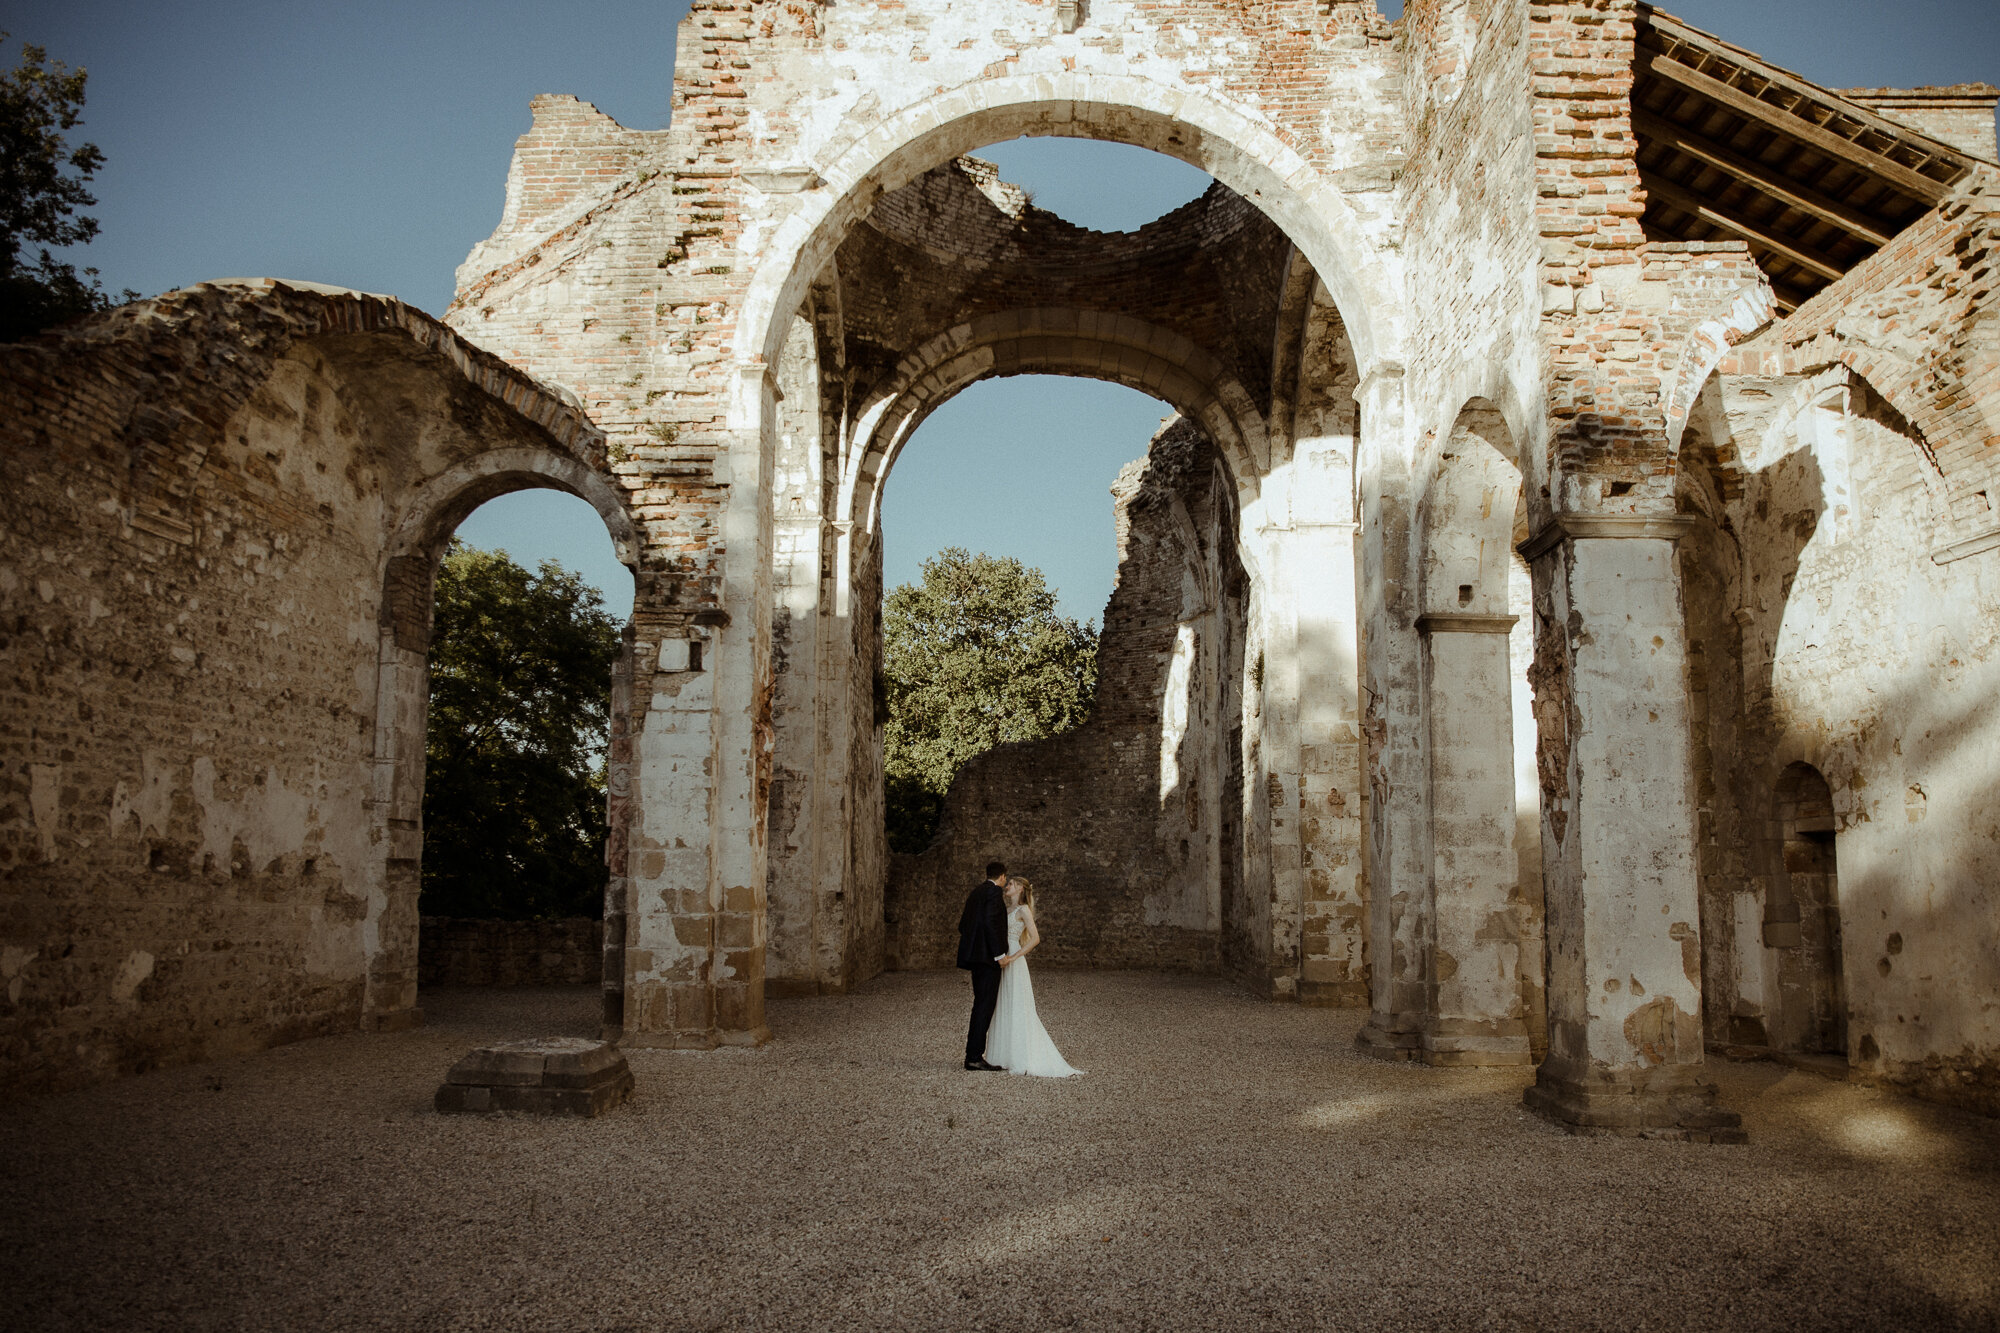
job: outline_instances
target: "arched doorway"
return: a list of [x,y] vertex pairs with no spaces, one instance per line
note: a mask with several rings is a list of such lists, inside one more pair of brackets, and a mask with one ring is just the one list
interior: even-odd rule
[[1776,956],[1776,1003],[1771,1034],[1774,1049],[1846,1057],[1847,1027],[1834,814],[1831,789],[1818,769],[1801,761],[1787,766],[1775,785],[1772,823],[1781,867],[1773,876],[1765,907],[1764,941]]
[[459,527],[437,571],[430,648],[420,907],[420,996],[435,986],[599,985],[603,975],[610,693],[633,594],[631,571],[618,562],[607,528],[588,504],[565,491],[536,487],[487,501]]
[[[429,481],[407,505],[384,560],[377,666],[374,790],[370,811],[375,843],[382,849],[381,878],[386,894],[370,963],[371,1010],[390,1013],[417,1013],[426,759],[435,583],[440,563],[458,527],[480,506],[500,496],[535,488],[563,491],[586,501],[604,525],[619,563],[635,566],[640,543],[624,497],[601,471],[552,452],[520,447],[480,455]],[[612,673],[606,748],[606,822],[611,879],[605,894],[603,965],[607,1022],[615,1023],[622,1006],[624,876],[619,873],[630,783],[630,635]]]
[[[786,796],[769,831],[766,915],[822,952],[803,961],[779,938],[765,956],[766,977],[786,991],[843,989],[879,967],[882,845],[858,846],[851,832],[880,826],[870,677],[878,655],[880,495],[898,456],[927,415],[972,384],[995,378],[1048,373],[1108,380],[1154,394],[1188,420],[1222,479],[1222,524],[1245,582],[1240,633],[1202,636],[1184,610],[1196,656],[1209,644],[1233,663],[1200,706],[1217,717],[1231,758],[1208,766],[1203,802],[1234,792],[1230,825],[1169,842],[1234,847],[1199,897],[1236,885],[1226,951],[1222,909],[1182,912],[1131,895],[1128,937],[1153,939],[1196,917],[1207,943],[1139,948],[1157,957],[1231,959],[1230,970],[1262,994],[1352,1004],[1366,998],[1362,759],[1357,680],[1356,351],[1327,282],[1259,204],[1223,186],[1133,233],[1093,233],[1032,209],[978,163],[952,158],[883,195],[832,244],[777,355],[771,404],[774,556],[772,789]],[[810,774],[826,836],[802,839],[794,794]]]

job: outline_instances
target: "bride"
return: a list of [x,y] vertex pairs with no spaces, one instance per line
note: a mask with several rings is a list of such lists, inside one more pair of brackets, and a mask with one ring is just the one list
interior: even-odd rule
[[1082,1074],[1063,1059],[1038,1017],[1026,956],[1040,941],[1033,914],[1033,891],[1031,881],[1015,877],[1007,883],[1008,923],[1008,954],[1002,959],[1002,973],[995,1013],[989,1027],[986,1058],[1010,1072],[1045,1077],[1068,1077]]

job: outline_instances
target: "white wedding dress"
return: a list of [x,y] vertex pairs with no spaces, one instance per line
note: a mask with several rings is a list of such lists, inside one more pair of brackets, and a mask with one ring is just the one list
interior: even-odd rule
[[[1071,1067],[1063,1058],[1039,1019],[1026,957],[1019,958],[1003,969],[995,1013],[989,1025],[985,1059],[1013,1073],[1055,1078],[1076,1076],[1084,1072]],[[1019,951],[1027,909],[1017,906],[1008,914],[1008,953]]]

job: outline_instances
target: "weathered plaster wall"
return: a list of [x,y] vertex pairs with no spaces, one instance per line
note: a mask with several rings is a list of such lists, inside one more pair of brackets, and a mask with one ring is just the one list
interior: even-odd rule
[[2000,872],[2000,747],[1990,704],[2000,686],[2000,588],[1990,556],[1935,561],[1931,541],[1948,499],[1942,478],[1902,417],[1861,378],[1839,366],[1807,378],[1720,380],[1701,399],[1691,433],[1688,508],[1702,516],[1701,536],[1685,543],[1690,645],[1704,665],[1696,680],[1706,954],[1709,1040],[1808,1052],[1826,1044],[1815,1006],[1813,904],[1823,872],[1787,828],[1797,825],[1795,765],[1811,765],[1831,787],[1831,849],[1843,970],[1834,980],[1847,1038],[1834,1049],[1865,1075],[1991,1114],[2000,1109],[2000,906],[1993,887]]
[[[1992,203],[1978,181],[1772,331],[1772,294],[1742,247],[1649,239],[1630,108],[1636,0],[1423,0],[1393,29],[1366,3],[1096,2],[1073,28],[1050,5],[703,0],[683,28],[672,131],[635,136],[574,102],[545,99],[521,148],[507,221],[464,269],[454,326],[577,393],[608,432],[657,574],[635,618],[634,761],[626,1031],[681,1045],[759,1039],[764,983],[838,989],[871,966],[864,900],[879,884],[878,763],[868,695],[880,483],[923,414],[981,375],[1038,371],[1100,375],[1154,391],[1199,422],[1233,469],[1246,577],[1239,795],[1220,827],[1242,875],[1243,916],[1218,945],[1225,964],[1273,995],[1371,999],[1370,1046],[1395,1055],[1421,1050],[1445,995],[1434,798],[1441,776],[1501,795],[1501,778],[1433,745],[1464,732],[1428,712],[1419,592],[1431,550],[1419,525],[1453,426],[1469,402],[1490,403],[1514,444],[1533,597],[1506,571],[1505,614],[1534,613],[1507,638],[1504,691],[1481,674],[1477,696],[1518,715],[1528,640],[1536,743],[1522,747],[1520,718],[1486,737],[1538,777],[1539,831],[1524,836],[1517,799],[1510,893],[1539,851],[1550,945],[1550,1052],[1532,1103],[1565,1122],[1621,1132],[1728,1134],[1700,1085],[1704,881],[1694,861],[1699,730],[1684,723],[1706,663],[1689,651],[1678,447],[1710,373],[1794,377],[1839,361],[1869,376],[1939,460],[1949,529],[1934,555],[1967,560],[2000,545],[1992,514]],[[1229,187],[1180,217],[1178,284],[1144,281],[1166,242],[1069,234],[954,158],[1020,132],[1114,138],[1185,157]],[[798,775],[843,767],[837,798],[793,790]],[[1304,372],[1315,319],[1343,352]],[[1258,213],[1228,240],[1212,227],[1245,202]],[[1506,873],[1503,838],[1485,848],[1486,879]],[[799,321],[812,325],[815,371],[802,370]],[[713,674],[680,673],[698,646]],[[817,377],[817,416],[795,399]]]
[[397,595],[391,552],[417,551],[429,562],[458,519],[533,454],[554,470],[585,468],[598,437],[550,396],[423,316],[382,298],[262,284],[199,287],[121,309],[5,350],[0,367],[0,595],[5,597],[4,752],[0,752],[0,1058],[10,1090],[57,1087],[306,1036],[414,1021],[423,691],[394,681],[398,647],[428,634],[430,566],[419,569],[420,599]]
[[1097,704],[1088,722],[1061,736],[1000,747],[970,762],[950,789],[939,836],[924,854],[892,856],[886,905],[889,965],[900,970],[952,966],[963,899],[993,858],[1034,882],[1044,942],[1037,954],[1053,965],[1218,971],[1224,931],[1242,930],[1246,909],[1234,869],[1225,865],[1224,809],[1239,721],[1225,711],[1231,679],[1241,669],[1245,580],[1236,552],[1233,487],[1212,445],[1191,424],[1177,419],[1157,436],[1145,461],[1127,466],[1113,487],[1120,556],[1118,582],[1105,610]]

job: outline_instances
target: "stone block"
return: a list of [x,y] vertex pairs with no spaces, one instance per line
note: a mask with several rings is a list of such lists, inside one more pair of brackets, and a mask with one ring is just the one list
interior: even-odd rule
[[624,1056],[613,1043],[581,1038],[536,1038],[476,1048],[454,1065],[435,1095],[434,1104],[439,1113],[473,1113],[508,1110],[543,1115],[600,1116],[622,1102],[634,1091],[634,1081]]

